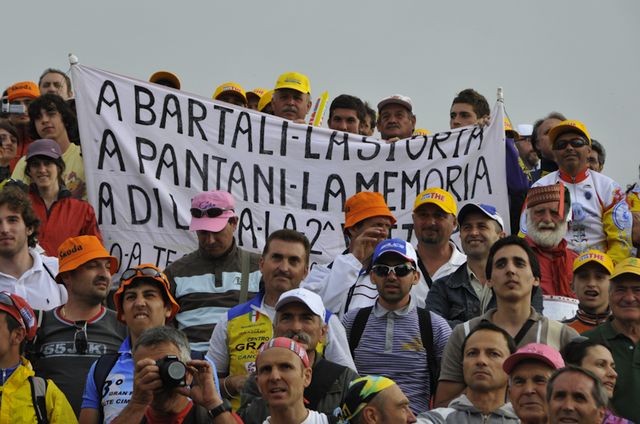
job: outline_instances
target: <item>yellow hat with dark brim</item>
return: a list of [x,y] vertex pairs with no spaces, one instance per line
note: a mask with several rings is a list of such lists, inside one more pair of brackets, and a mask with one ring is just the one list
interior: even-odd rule
[[220,95],[231,92],[241,97],[246,104],[247,100],[246,93],[242,86],[234,82],[227,82],[217,87],[211,99],[217,100]]
[[588,141],[591,146],[591,139],[586,127],[582,122],[575,120],[566,120],[557,124],[549,130],[548,136],[552,146],[555,144],[555,140],[561,135],[568,132],[577,133],[583,135]]
[[302,93],[310,93],[311,89],[309,79],[306,75],[296,72],[288,72],[290,73],[285,73],[279,76],[275,85],[274,90],[282,89],[286,88],[291,89],[298,91]]
[[440,188],[429,188],[418,195],[415,200],[413,210],[414,211],[424,204],[433,203],[445,212],[457,216],[457,204],[452,194]]
[[616,265],[610,279],[612,281],[624,274],[631,274],[637,276],[640,280],[640,258],[635,258],[631,257],[623,260]]
[[149,81],[152,83],[154,83],[168,86],[179,90],[181,87],[181,83],[177,75],[169,71],[157,71],[150,76]]
[[612,274],[614,270],[614,265],[612,260],[609,255],[600,251],[596,250],[590,250],[581,254],[574,260],[573,267],[574,272],[579,268],[589,263],[594,262],[600,265],[606,269],[609,274]]

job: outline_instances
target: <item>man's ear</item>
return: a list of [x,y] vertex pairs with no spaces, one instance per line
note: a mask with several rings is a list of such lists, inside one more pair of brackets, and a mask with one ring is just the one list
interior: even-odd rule
[[303,371],[303,383],[305,388],[309,386],[311,382],[312,376],[312,368],[310,367],[308,368],[304,368]]
[[10,335],[10,344],[13,346],[19,346],[24,340],[26,336],[26,331],[24,328],[20,327],[13,330]]
[[535,287],[540,285],[540,278],[536,277],[535,277],[532,285]]

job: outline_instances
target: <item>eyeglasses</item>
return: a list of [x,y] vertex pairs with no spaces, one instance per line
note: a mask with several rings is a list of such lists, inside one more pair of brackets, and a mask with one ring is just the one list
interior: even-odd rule
[[394,266],[390,266],[381,264],[377,264],[372,267],[372,271],[379,277],[386,277],[392,272],[398,277],[404,277],[408,275],[416,269],[410,265],[406,264],[402,264]]
[[76,352],[83,355],[87,352],[88,347],[87,328],[87,321],[75,321],[76,332],[74,338],[74,343]]
[[217,217],[221,215],[227,211],[234,211],[230,208],[222,208],[214,207],[206,209],[192,208],[190,210],[191,216],[195,218],[201,218],[205,216],[205,215],[209,218],[213,218]]
[[143,276],[155,278],[159,278],[168,286],[169,284],[164,274],[155,268],[149,267],[143,267],[141,268],[130,268],[126,270],[122,273],[120,278],[121,282],[124,281],[129,280],[137,276]]
[[586,140],[581,138],[575,138],[577,139],[568,140],[564,140],[556,141],[553,146],[553,150],[562,150],[566,148],[569,144],[574,148],[579,148],[587,145],[590,143]]

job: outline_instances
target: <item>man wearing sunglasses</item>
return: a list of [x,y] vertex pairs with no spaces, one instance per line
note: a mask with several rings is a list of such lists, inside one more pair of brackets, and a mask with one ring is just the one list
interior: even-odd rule
[[[632,247],[631,235],[632,229],[632,220],[630,211],[625,199],[625,194],[618,183],[603,174],[591,171],[588,167],[588,157],[591,150],[591,139],[584,124],[575,120],[565,120],[555,125],[549,132],[549,137],[559,169],[546,175],[535,183],[534,187],[551,185],[561,182],[568,188],[571,195],[572,216],[565,237],[569,248],[579,253],[594,249],[607,253],[612,259],[616,263],[631,255]],[[526,234],[526,224],[521,219],[521,231]]]
[[196,233],[198,241],[198,249],[169,265],[165,272],[171,284],[171,291],[181,308],[176,318],[175,325],[187,335],[193,350],[206,351],[215,326],[230,308],[251,299],[259,290],[260,274],[258,270],[259,255],[245,251],[237,246],[234,235],[238,222],[238,217],[235,210],[235,201],[230,193],[223,191],[207,191],[199,194],[192,199],[190,211],[191,215],[190,230]]
[[114,295],[117,319],[127,325],[129,335],[120,346],[117,355],[103,355],[89,370],[83,396],[80,422],[86,424],[108,423],[121,413],[128,403],[133,393],[134,365],[131,349],[141,334],[148,329],[163,326],[174,317],[180,308],[171,294],[167,278],[158,268],[150,264],[142,264],[134,268],[127,269],[122,273],[120,285]]
[[67,239],[58,249],[58,257],[60,268],[56,280],[67,288],[69,299],[64,305],[46,312],[42,315],[36,339],[30,349],[31,354],[30,359],[38,375],[52,379],[66,395],[76,414],[80,414],[83,386],[79,382],[84,380],[92,364],[102,355],[116,352],[126,336],[126,327],[117,320],[115,312],[104,307],[103,302],[108,295],[111,284],[111,273],[116,272],[118,264],[116,258],[110,255],[95,236],[80,236]]
[[48,422],[52,424],[73,423],[77,422],[75,414],[64,394],[53,381],[34,377],[34,372],[28,360],[21,355],[24,345],[24,341],[33,339],[37,330],[37,322],[35,314],[27,302],[18,295],[2,291],[0,295],[0,385],[1,389],[0,422],[5,423],[34,422],[42,422],[41,417],[48,418]]
[[433,394],[440,360],[451,331],[450,325],[441,317],[417,306],[416,298],[411,294],[412,287],[419,282],[420,273],[417,267],[417,254],[412,245],[404,240],[396,239],[387,239],[378,244],[373,254],[370,276],[378,291],[378,297],[374,306],[351,311],[344,316],[343,321],[357,368],[361,375],[377,374],[393,379],[408,397],[412,411],[417,413],[429,409],[429,399]]

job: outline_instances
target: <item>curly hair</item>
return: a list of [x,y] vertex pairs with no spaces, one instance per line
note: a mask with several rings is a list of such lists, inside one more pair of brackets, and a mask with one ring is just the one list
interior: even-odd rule
[[37,241],[37,237],[40,221],[34,211],[30,200],[27,194],[22,190],[14,185],[7,185],[0,192],[0,207],[5,206],[5,205],[12,211],[20,214],[27,228],[31,228],[33,231],[28,237],[28,246],[32,248],[36,246]]

